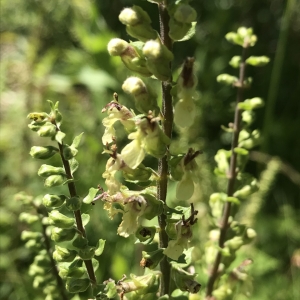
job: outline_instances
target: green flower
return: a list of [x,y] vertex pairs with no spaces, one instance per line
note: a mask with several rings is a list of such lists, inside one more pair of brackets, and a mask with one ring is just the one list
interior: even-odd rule
[[102,111],[102,112],[107,111],[108,115],[106,118],[104,118],[102,122],[105,127],[105,131],[102,138],[102,143],[105,145],[113,142],[114,140],[115,134],[115,130],[113,126],[115,122],[120,121],[126,130],[130,132],[131,131],[135,128],[135,124],[133,120],[130,119],[134,117],[134,113],[127,108],[128,107],[123,106],[116,101],[114,100],[107,104],[106,106]]
[[134,140],[126,145],[121,152],[121,156],[124,161],[130,168],[134,169],[138,167],[145,157],[146,153],[157,158],[161,158],[165,155],[167,148],[166,146],[170,143],[170,139],[164,134],[157,122],[149,116],[146,118],[140,119],[136,121],[137,131],[129,134],[128,138]]
[[190,224],[186,224],[181,220],[176,223],[175,227],[177,235],[177,239],[175,240],[170,240],[168,244],[168,247],[164,250],[164,254],[174,260],[177,260],[184,250],[188,248],[188,242],[191,237],[192,237],[191,225]]

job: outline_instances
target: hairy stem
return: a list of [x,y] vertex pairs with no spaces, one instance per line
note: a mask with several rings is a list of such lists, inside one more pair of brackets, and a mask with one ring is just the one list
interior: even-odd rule
[[[171,87],[172,77],[167,81],[162,82],[162,112],[164,120],[162,124],[163,126],[163,131],[170,139],[172,134],[173,118],[173,111],[171,91]],[[167,155],[158,161],[158,173],[160,177],[157,186],[157,195],[159,199],[166,203],[167,190],[168,178],[168,166]],[[168,28],[169,17],[168,12],[166,6],[166,0],[164,3],[158,5],[159,10],[160,30],[160,34],[162,42],[168,49],[172,51],[172,40],[168,37],[169,27]],[[160,262],[160,269],[162,273],[160,288],[160,295],[170,294],[170,266],[168,262],[166,257]],[[160,248],[167,248],[169,239],[165,230],[166,224],[166,216],[167,215],[163,214],[158,217],[158,221],[160,229],[159,237],[160,241]],[[171,63],[170,68],[171,70]]]
[[[238,173],[237,166],[237,154],[234,150],[238,145],[238,141],[241,128],[241,111],[237,104],[243,100],[244,85],[246,62],[245,64],[246,56],[246,48],[243,48],[242,61],[240,65],[239,74],[239,79],[237,87],[238,87],[236,101],[234,119],[233,129],[234,129],[232,138],[231,149],[231,154],[230,165],[228,174],[227,195],[232,196],[234,192],[234,188],[236,177]],[[228,220],[230,216],[231,208],[231,202],[227,201],[224,206],[222,218],[220,226],[220,234],[218,244],[220,248],[223,248],[226,240],[226,235],[228,227]],[[212,296],[214,284],[218,276],[218,271],[222,256],[221,251],[218,251],[217,255],[211,270],[207,285],[206,296],[208,297]]]
[[[65,171],[68,179],[73,179],[70,166],[69,161],[64,158],[63,153],[63,145],[59,143],[58,142],[59,150],[60,154]],[[78,231],[82,234],[82,236],[86,237],[86,233],[83,224],[80,210],[76,210],[78,211],[74,211],[74,214]],[[95,285],[97,284],[96,278],[93,266],[91,260],[84,260],[85,265],[90,279],[92,284]],[[76,197],[77,195],[76,187],[74,182],[69,182],[68,185],[69,192],[71,197]]]

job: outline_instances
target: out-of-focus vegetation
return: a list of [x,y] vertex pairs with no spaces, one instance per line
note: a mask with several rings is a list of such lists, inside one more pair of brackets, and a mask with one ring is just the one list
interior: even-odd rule
[[[84,137],[77,159],[80,164],[77,186],[79,194],[84,196],[91,186],[103,185],[102,173],[106,159],[102,154],[101,138],[103,133],[101,109],[112,99],[113,92],[117,92],[121,102],[130,107],[130,101],[121,90],[122,83],[129,73],[117,58],[110,58],[106,49],[108,41],[114,37],[129,39],[118,20],[119,11],[125,6],[139,4],[151,15],[156,15],[155,6],[140,0],[89,1],[77,0],[70,1],[2,0],[1,5],[1,65],[1,120],[0,142],[1,182],[0,241],[1,256],[0,265],[0,294],[2,299],[43,299],[43,294],[33,289],[28,269],[35,255],[24,247],[19,235],[26,228],[17,219],[23,208],[13,196],[21,190],[35,197],[46,193],[42,180],[35,175],[40,163],[30,158],[28,153],[36,138],[28,129],[26,117],[30,111],[48,111],[46,100],[60,101],[60,108],[65,117],[63,127],[65,132],[75,136],[84,131]],[[230,137],[219,128],[221,124],[228,125],[233,115],[231,104],[235,96],[234,90],[221,87],[215,81],[217,75],[231,71],[227,63],[233,55],[239,55],[234,47],[225,41],[224,34],[241,26],[253,27],[259,39],[257,46],[252,50],[251,55],[267,54],[272,62],[264,69],[248,68],[255,81],[248,97],[258,95],[266,99],[266,107],[258,114],[256,127],[262,130],[264,141],[258,151],[269,154],[268,159],[277,156],[285,164],[273,169],[265,157],[258,153],[252,155],[253,161],[248,167],[250,172],[262,178],[262,191],[251,198],[251,202],[245,206],[240,218],[252,224],[258,235],[256,243],[246,248],[243,255],[252,258],[253,294],[249,299],[296,299],[300,293],[300,182],[300,141],[299,137],[300,119],[300,3],[296,1],[264,0],[245,1],[229,0],[205,0],[191,2],[199,15],[197,32],[193,39],[184,44],[175,44],[174,50],[175,54],[174,71],[178,68],[186,56],[195,56],[199,83],[199,114],[194,125],[186,135],[187,139],[205,152],[199,159],[201,163],[201,182],[197,196],[193,201],[200,212],[197,231],[192,242],[195,247],[196,269],[204,288],[206,275],[201,268],[201,257],[209,223],[207,201],[211,193],[222,187],[222,183],[217,182],[213,174],[215,152],[222,147],[229,147]],[[117,221],[109,220],[100,203],[93,208],[92,219],[87,230],[91,239],[101,238],[107,241],[97,275],[99,282],[111,278],[119,279],[125,273],[143,273],[138,266],[142,248],[134,246],[134,242],[116,235]],[[169,195],[171,203],[174,193],[171,185]],[[267,168],[269,173],[261,173]],[[268,179],[274,175],[274,181]]]

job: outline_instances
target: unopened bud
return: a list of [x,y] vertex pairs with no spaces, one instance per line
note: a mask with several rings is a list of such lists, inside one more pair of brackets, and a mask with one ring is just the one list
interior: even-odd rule
[[57,227],[66,229],[69,228],[73,227],[75,223],[75,220],[72,218],[70,218],[62,214],[57,210],[54,210],[49,213],[49,217],[51,221],[52,225],[53,225]]
[[250,56],[247,60],[246,58],[246,63],[250,65],[259,67],[264,66],[269,63],[270,59],[266,56]]
[[65,279],[69,277],[74,278],[79,278],[83,276],[86,272],[84,267],[71,267],[63,268],[65,267],[60,267],[59,276],[63,279]]
[[233,56],[229,62],[229,66],[230,65],[234,68],[239,68],[241,61],[241,56],[234,56],[234,58]]
[[248,99],[244,100],[244,101],[239,103],[238,105],[240,109],[247,110],[252,110],[263,107],[264,105],[264,100],[258,97],[254,97],[256,98]]
[[232,250],[238,250],[244,243],[243,239],[241,238],[243,237],[237,236],[229,240],[224,243],[225,247],[227,247]]
[[53,258],[58,262],[72,262],[75,258],[77,254],[77,252],[73,250],[71,250],[55,245],[55,250],[53,253]]
[[113,56],[121,56],[124,51],[128,48],[129,44],[129,43],[124,40],[117,38],[111,39],[107,46],[107,49],[110,55]]
[[64,229],[56,227],[54,227],[51,232],[51,239],[56,242],[59,243],[59,242],[70,241],[72,240],[77,232],[75,228],[68,229]]
[[52,175],[65,175],[65,171],[64,168],[60,167],[54,167],[50,165],[42,164],[38,171],[38,175],[45,178]]
[[151,19],[147,13],[147,12],[142,9],[141,7],[135,5],[131,8],[126,8],[121,12],[119,16],[119,20],[125,25],[126,25],[126,29],[127,33],[133,37],[145,42],[150,39],[154,39],[158,36],[157,35],[156,31],[151,27]]
[[57,208],[63,205],[65,201],[67,198],[67,196],[63,195],[46,194],[43,198],[43,205],[48,208]]
[[41,127],[40,128],[37,132],[40,137],[54,137],[56,135],[57,129],[55,125],[49,122],[47,122]]
[[56,154],[59,150],[55,147],[51,146],[44,146],[46,147],[38,146],[33,146],[31,149],[29,154],[34,158],[39,159],[47,159],[51,157]]
[[238,80],[238,78],[234,76],[227,74],[221,74],[217,76],[217,82],[219,82],[227,85],[231,85],[235,84]]
[[42,233],[38,232],[34,232],[25,230],[23,232],[22,230],[21,236],[21,240],[25,241],[34,240],[38,240],[42,238]]
[[39,217],[37,215],[33,215],[29,213],[25,212],[22,212],[19,216],[19,221],[29,224],[32,224],[39,220]]
[[65,177],[61,175],[52,175],[48,177],[47,177],[44,183],[44,186],[47,187],[52,187],[62,185],[65,181]]
[[42,123],[49,118],[49,115],[47,113],[43,112],[34,112],[29,114],[28,114],[27,118],[31,119],[32,120],[37,123]]

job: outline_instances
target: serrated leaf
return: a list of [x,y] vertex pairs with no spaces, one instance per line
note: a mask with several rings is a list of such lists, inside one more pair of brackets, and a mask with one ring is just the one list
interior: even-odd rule
[[77,147],[79,146],[83,133],[83,131],[81,134],[75,137],[72,143],[71,147],[79,148]]
[[73,158],[69,160],[71,171],[72,176],[77,170],[79,166],[79,165],[78,161],[74,158]]
[[85,226],[89,223],[90,219],[90,215],[88,214],[83,214],[81,215],[82,219],[83,226]]
[[94,188],[90,188],[89,191],[88,195],[83,199],[83,202],[87,204],[90,204],[93,200],[98,191],[98,189]]
[[55,136],[55,140],[59,143],[62,144],[63,139],[65,138],[66,134],[61,131],[58,131]]
[[102,253],[104,249],[105,243],[107,241],[100,239],[99,240],[96,247],[95,254],[96,256],[100,256]]
[[195,34],[196,30],[196,26],[197,22],[192,22],[192,26],[191,27],[185,36],[180,40],[176,41],[177,42],[187,41],[188,40],[192,38]]

